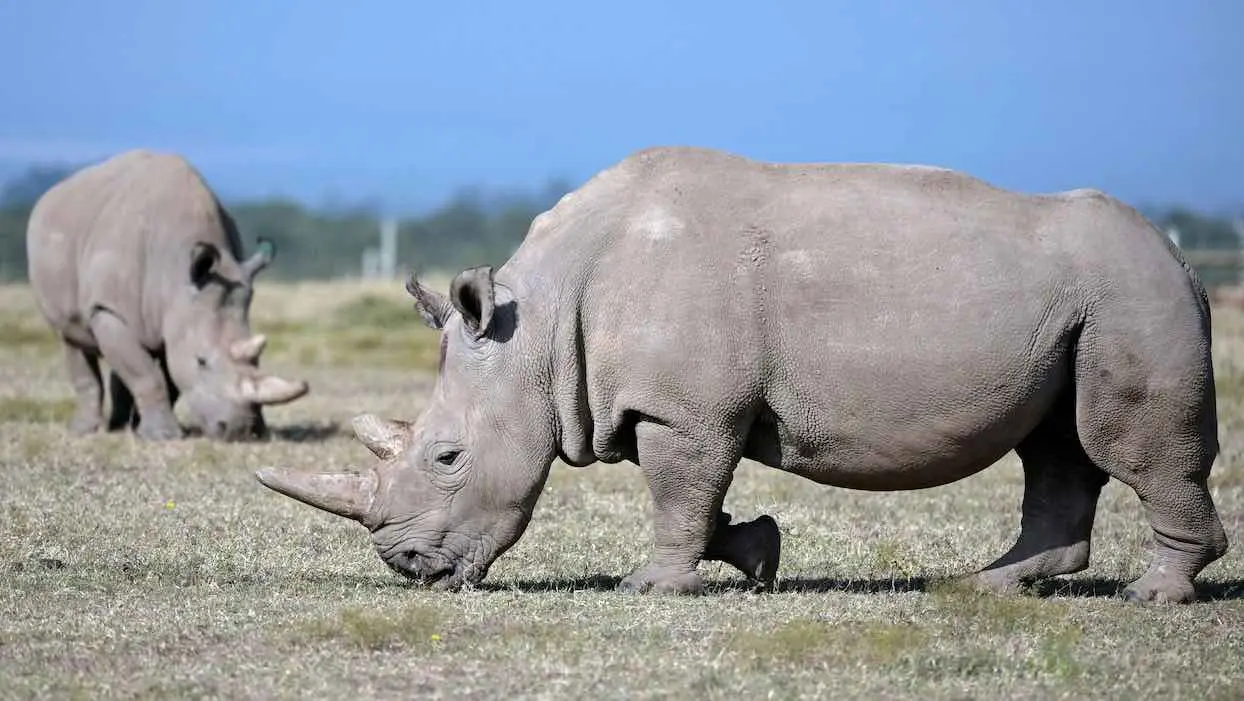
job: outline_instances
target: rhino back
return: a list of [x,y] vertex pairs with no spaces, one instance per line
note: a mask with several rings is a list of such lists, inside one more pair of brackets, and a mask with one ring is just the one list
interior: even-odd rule
[[[556,309],[579,309],[577,330],[557,334],[581,333],[585,390],[596,454],[625,451],[627,423],[640,414],[678,426],[704,425],[749,438],[751,457],[797,471],[832,460],[838,482],[865,487],[907,459],[921,462],[929,484],[953,477],[927,468],[928,455],[956,455],[948,470],[969,471],[993,462],[1036,424],[1067,379],[1067,352],[1091,304],[1137,265],[1156,266],[1169,276],[1168,292],[1188,292],[1187,277],[1162,241],[1129,219],[1123,207],[1090,192],[1032,196],[1004,191],[964,175],[936,168],[881,165],[772,165],[703,149],[658,149],[638,154],[594,179],[538,222],[512,261],[514,277],[565,281]],[[903,425],[906,444],[894,444],[894,426]]]
[[190,252],[196,242],[212,243],[221,250],[221,274],[236,274],[241,251],[240,239],[231,219],[196,169],[179,156],[140,150],[127,152],[73,174],[46,193],[33,210],[28,231],[31,282],[44,314],[52,325],[71,338],[93,345],[86,327],[92,310],[100,306],[116,312],[138,333],[144,346],[158,348],[167,303],[187,281]]

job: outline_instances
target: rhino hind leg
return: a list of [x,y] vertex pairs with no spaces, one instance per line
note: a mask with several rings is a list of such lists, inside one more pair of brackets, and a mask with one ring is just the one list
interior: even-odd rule
[[1154,535],[1150,568],[1124,590],[1125,598],[1132,601],[1184,603],[1197,599],[1194,580],[1203,569],[1226,553],[1229,544],[1207,485],[1211,467],[1218,454],[1217,423],[1212,367],[1206,340],[1180,319],[1159,325],[1164,334],[1130,336],[1117,332],[1109,343],[1081,343],[1076,362],[1077,428],[1086,453],[1102,469],[1131,488],[1138,495]]
[[780,559],[781,537],[776,521],[770,515],[762,515],[751,521],[737,524],[730,524],[731,516],[721,511],[718,516],[717,525],[704,556],[705,560],[722,561],[733,566],[753,581],[766,588],[774,583]]
[[739,456],[724,448],[714,454],[714,443],[683,435],[671,427],[653,422],[641,421],[635,427],[639,465],[645,476],[653,499],[654,535],[654,554],[647,564],[638,568],[620,582],[618,588],[624,591],[687,594],[700,594],[703,590],[703,581],[696,568],[709,547]]
[[140,418],[137,430],[138,436],[150,440],[163,440],[181,437],[182,431],[173,413],[163,372],[156,360],[143,346],[120,318],[105,310],[99,310],[92,316],[91,329],[99,343],[105,360],[132,395]]
[[1072,416],[1065,411],[1057,411],[1016,449],[1022,462],[1025,482],[1022,506],[1020,534],[1010,550],[975,575],[974,582],[980,588],[1001,593],[1013,592],[1036,580],[1083,571],[1089,564],[1091,534],[1100,492],[1109,477],[1087,457],[1075,434]]
[[95,432],[101,427],[103,391],[99,357],[95,352],[79,347],[66,341],[64,345],[66,364],[77,401],[75,412],[70,422],[70,431],[78,436]]

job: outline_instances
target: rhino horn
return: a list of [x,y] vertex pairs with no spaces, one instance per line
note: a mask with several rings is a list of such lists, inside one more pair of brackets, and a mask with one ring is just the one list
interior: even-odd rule
[[266,467],[255,472],[256,477],[265,487],[322,510],[357,521],[363,522],[371,512],[378,485],[378,477],[373,469],[365,472],[307,473],[272,467]]
[[239,362],[252,362],[258,359],[266,346],[267,340],[265,335],[261,334],[256,334],[249,338],[240,340],[233,343],[230,347],[230,354],[233,359]]
[[244,400],[258,404],[271,405],[287,403],[301,397],[309,391],[309,386],[307,382],[302,380],[289,380],[273,375],[263,375],[257,378],[244,378],[241,387],[241,394]]
[[383,419],[373,414],[362,414],[355,417],[352,421],[352,427],[358,439],[374,454],[382,460],[388,460],[398,455],[405,446],[410,423]]

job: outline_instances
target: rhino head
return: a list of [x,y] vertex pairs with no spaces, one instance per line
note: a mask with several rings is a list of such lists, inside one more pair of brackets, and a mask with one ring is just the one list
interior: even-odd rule
[[337,473],[308,473],[268,467],[255,474],[269,488],[320,509],[358,521],[368,529],[380,557],[391,568],[422,583],[449,588],[480,582],[493,562],[523,535],[556,453],[551,404],[540,388],[538,361],[520,349],[519,339],[532,337],[518,332],[516,305],[502,285],[494,285],[491,267],[467,269],[453,280],[449,300],[422,285],[412,276],[406,285],[426,323],[441,330],[440,365],[430,404],[414,423],[361,415],[352,422],[357,437],[380,461],[364,471]]
[[265,335],[252,335],[248,321],[254,279],[272,260],[274,248],[270,241],[261,238],[259,249],[251,258],[239,263],[223,257],[217,247],[208,243],[197,243],[190,254],[189,281],[172,301],[164,324],[165,354],[169,375],[187,404],[190,426],[213,438],[229,440],[265,436],[267,432],[261,407],[289,402],[303,396],[309,389],[306,381],[294,381],[261,372],[257,363],[267,341]]

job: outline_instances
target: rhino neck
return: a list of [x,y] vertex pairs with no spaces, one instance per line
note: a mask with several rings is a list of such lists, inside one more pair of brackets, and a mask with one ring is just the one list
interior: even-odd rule
[[547,335],[551,340],[549,372],[550,402],[551,413],[554,418],[554,432],[558,457],[569,465],[582,467],[598,461],[593,448],[593,416],[588,402],[586,369],[580,295],[570,294],[563,304],[551,306],[558,311],[549,321],[554,331]]

